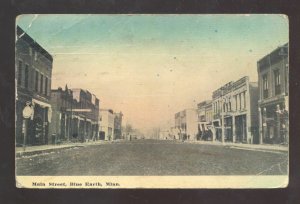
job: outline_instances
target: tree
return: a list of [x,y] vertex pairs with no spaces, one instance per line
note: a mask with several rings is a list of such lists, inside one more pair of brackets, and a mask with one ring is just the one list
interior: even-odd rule
[[126,124],[125,128],[125,132],[128,133],[132,132],[133,128],[132,129],[132,125],[128,124]]

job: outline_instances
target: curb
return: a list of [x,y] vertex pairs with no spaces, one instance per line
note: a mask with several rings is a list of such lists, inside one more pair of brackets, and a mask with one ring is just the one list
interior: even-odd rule
[[22,157],[23,156],[30,156],[39,154],[44,153],[56,152],[62,150],[70,149],[76,147],[84,147],[92,145],[109,144],[112,142],[105,142],[103,143],[86,143],[72,144],[68,146],[56,147],[57,148],[40,149],[29,151],[20,151],[15,153],[15,157],[18,158]]
[[271,149],[262,147],[254,148],[250,147],[246,147],[235,145],[228,145],[228,148],[237,149],[246,150],[255,151],[259,151],[272,152],[270,153],[275,152],[288,153],[288,149],[284,150],[286,149]]
[[214,143],[210,142],[206,143],[194,142],[187,142],[191,144],[206,145],[210,145],[221,146],[231,148],[242,149],[247,150],[251,150],[256,151],[254,150],[261,151],[278,152],[289,152],[289,149],[287,148],[285,149],[281,147],[279,149],[273,148],[275,147],[270,148],[263,146],[245,146],[232,143],[223,143],[225,144],[219,143]]
[[30,156],[43,153],[57,152],[57,151],[69,149],[77,147],[85,147],[82,145],[73,145],[71,146],[67,146],[59,148],[53,148],[40,150],[36,150],[25,152],[27,151],[23,152],[25,151],[16,152],[15,157],[18,158],[19,158],[23,156]]

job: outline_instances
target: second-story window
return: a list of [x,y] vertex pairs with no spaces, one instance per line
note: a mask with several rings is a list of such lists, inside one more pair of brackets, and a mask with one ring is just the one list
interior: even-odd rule
[[17,78],[18,82],[18,86],[19,85],[23,84],[21,83],[22,81],[22,61],[19,61],[18,66],[18,80]]
[[38,52],[34,51],[34,60],[37,61],[37,53]]
[[38,92],[38,88],[39,78],[39,72],[37,71],[35,71],[35,91]]
[[246,103],[247,105],[246,100],[246,92],[243,93],[244,103],[244,109],[246,109]]
[[235,102],[235,111],[239,110],[238,109],[237,105],[238,103],[237,99],[237,95],[234,96]]
[[48,93],[48,79],[49,78],[45,77],[45,94],[47,97]]
[[274,72],[275,86],[275,95],[279,95],[281,92],[281,85],[280,74],[279,70],[275,70]]
[[268,81],[267,74],[263,75],[263,98],[268,98]]
[[243,109],[242,108],[242,103],[241,94],[242,93],[238,94],[239,98],[239,110]]
[[43,93],[43,75],[41,73],[40,78],[40,93]]
[[25,76],[24,74],[25,79],[24,84],[25,88],[28,88],[28,84],[29,70],[27,63],[25,66],[25,71],[24,69],[25,73]]

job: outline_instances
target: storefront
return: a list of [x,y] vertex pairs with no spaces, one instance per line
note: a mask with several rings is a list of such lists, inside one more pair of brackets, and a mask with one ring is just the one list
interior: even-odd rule
[[276,103],[270,104],[263,106],[262,107],[262,125],[263,143],[274,144],[279,144],[288,143],[288,112],[285,108],[285,103],[283,102],[278,102]]
[[224,117],[224,125],[225,137],[225,141],[228,142],[233,142],[233,136],[232,117],[235,117],[233,116],[227,116],[229,117]]
[[242,114],[244,115],[239,115],[235,116],[235,121],[236,137],[236,142],[239,143],[247,143],[247,121],[246,123],[247,118],[246,114]]
[[217,120],[213,121],[214,132],[215,136],[215,140],[220,141],[222,141],[222,132],[221,127],[220,120]]
[[[41,145],[48,144],[49,136],[49,123],[51,122],[52,112],[51,105],[45,102],[36,99],[26,100],[17,100],[16,105],[16,109],[17,113],[16,114],[17,118],[16,125],[16,146],[31,145]],[[22,113],[26,106],[31,108],[32,112],[29,118],[25,117]]]

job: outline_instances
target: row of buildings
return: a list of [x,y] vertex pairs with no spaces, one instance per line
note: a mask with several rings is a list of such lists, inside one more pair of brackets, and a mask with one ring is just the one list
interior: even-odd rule
[[64,141],[78,141],[83,142],[89,140],[113,140],[122,138],[122,113],[115,113],[109,109],[100,109],[100,101],[98,97],[87,90],[81,89],[69,89],[66,84],[65,88],[51,89],[53,61],[53,57],[33,39],[19,27],[17,27],[16,52],[16,110],[15,114],[16,118],[16,146],[53,144]]
[[287,144],[289,135],[288,101],[289,89],[289,73],[288,50],[288,43],[279,47],[259,60],[257,64],[258,82],[251,82],[248,76],[244,76],[236,81],[232,81],[220,87],[213,92],[210,99],[198,103],[197,107],[183,110],[175,114],[175,126],[167,130],[161,131],[160,137],[162,139],[199,140],[208,140],[226,142],[233,142],[255,144],[269,143],[272,144]]

